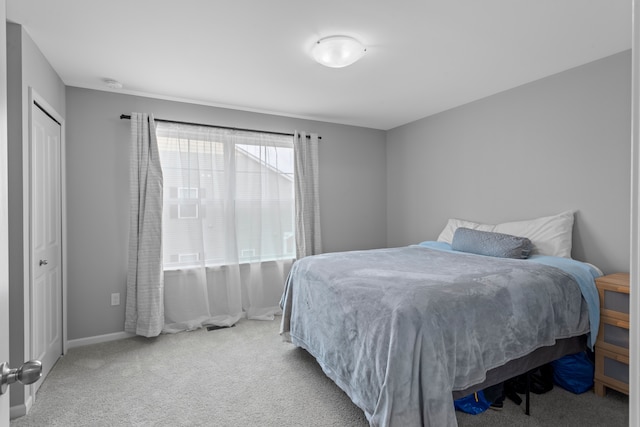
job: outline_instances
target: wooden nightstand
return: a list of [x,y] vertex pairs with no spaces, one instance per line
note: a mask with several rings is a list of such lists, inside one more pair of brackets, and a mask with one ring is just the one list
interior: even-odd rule
[[610,388],[628,394],[629,388],[629,279],[629,273],[617,273],[600,277],[595,280],[600,300],[600,320],[599,331],[595,347],[595,367],[594,390],[597,396],[605,396],[606,388]]

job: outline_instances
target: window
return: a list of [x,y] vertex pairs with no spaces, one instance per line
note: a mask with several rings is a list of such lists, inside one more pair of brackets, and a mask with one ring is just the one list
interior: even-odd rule
[[198,188],[182,187],[178,187],[178,219],[197,219],[199,214],[199,205]]
[[164,179],[163,256],[165,270],[200,265],[215,265],[295,258],[294,218],[293,137],[254,132],[235,131],[223,129],[159,122],[156,127]]

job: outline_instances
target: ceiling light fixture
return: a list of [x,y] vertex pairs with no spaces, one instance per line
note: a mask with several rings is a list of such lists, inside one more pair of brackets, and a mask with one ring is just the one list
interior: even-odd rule
[[116,80],[107,78],[103,80],[106,85],[110,88],[113,89],[120,89],[123,87],[122,83]]
[[365,54],[366,50],[365,46],[357,40],[348,36],[331,36],[320,39],[316,42],[312,49],[312,55],[317,62],[325,66],[335,68],[345,67],[352,64],[357,61]]

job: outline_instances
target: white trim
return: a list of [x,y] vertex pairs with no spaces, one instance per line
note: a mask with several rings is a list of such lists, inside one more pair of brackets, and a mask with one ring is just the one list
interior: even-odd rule
[[130,338],[136,335],[129,333],[122,331],[124,332],[119,332],[113,333],[90,337],[69,340],[67,344],[69,349],[89,345],[113,341]]
[[[0,131],[0,147],[0,174],[2,178],[0,186],[0,322],[0,363],[10,362],[10,337],[11,333],[9,311],[9,295],[10,291],[9,278],[9,255],[10,251],[8,219],[9,215],[9,205],[8,201],[10,189],[6,178],[8,173],[8,151],[9,141],[7,136],[8,122],[7,117],[8,103],[8,92],[7,88],[8,74],[6,18],[6,1],[0,0]],[[8,427],[10,415],[10,395],[6,393],[0,396],[0,426]]]
[[26,415],[30,410],[33,404],[33,400],[31,396],[28,396],[25,403],[16,405],[10,407],[10,419],[12,420]]
[[640,341],[640,222],[640,0],[633,0],[632,72],[632,118],[631,165],[631,180],[630,211],[631,215],[630,234],[630,341],[629,425],[634,426],[640,425]]

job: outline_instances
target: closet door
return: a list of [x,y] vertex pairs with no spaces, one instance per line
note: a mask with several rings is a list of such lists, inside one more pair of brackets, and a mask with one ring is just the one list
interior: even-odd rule
[[63,352],[62,311],[62,223],[61,188],[61,125],[35,103],[32,108],[31,159],[30,171],[31,179],[31,281],[32,346],[32,358],[42,361],[43,377],[35,384],[34,395],[46,376]]
[[[7,182],[4,178],[0,183],[0,364],[9,361],[9,312],[8,255],[8,191]],[[0,131],[0,176],[6,177],[8,173],[7,160],[7,141],[6,128],[7,124],[6,117],[7,111],[6,76],[6,0],[0,0]],[[0,427],[8,427],[10,415],[9,403],[9,393],[0,394]]]

